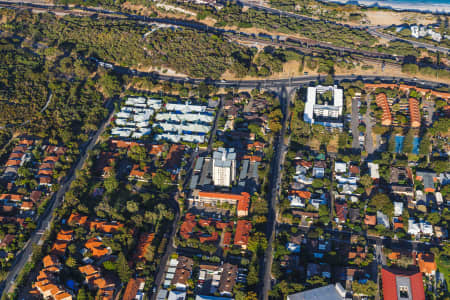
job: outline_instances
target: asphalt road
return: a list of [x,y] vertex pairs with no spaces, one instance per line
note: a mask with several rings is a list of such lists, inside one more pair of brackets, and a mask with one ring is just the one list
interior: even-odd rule
[[287,124],[289,113],[290,99],[292,95],[285,87],[278,96],[283,109],[283,125],[281,131],[274,141],[275,148],[274,157],[272,160],[270,176],[271,179],[269,183],[270,185],[269,212],[267,226],[268,246],[265,252],[263,263],[260,272],[260,277],[262,277],[261,285],[260,289],[261,291],[260,299],[264,300],[268,299],[268,292],[272,289],[271,281],[272,277],[271,272],[273,260],[273,244],[276,232],[277,216],[278,211],[277,209],[279,190],[280,192],[282,168],[284,161],[284,154],[287,148],[287,146],[284,141],[287,128]]
[[383,38],[389,40],[389,41],[398,40],[404,41],[412,44],[413,46],[421,48],[425,48],[432,51],[442,52],[446,54],[450,54],[450,49],[445,47],[437,46],[430,44],[403,38],[397,36],[384,33],[381,32],[376,29],[378,28],[369,28],[368,31],[371,34],[377,37]]
[[28,261],[31,257],[33,248],[33,244],[38,244],[46,230],[49,229],[54,216],[53,213],[55,209],[60,205],[64,198],[64,195],[70,187],[70,185],[76,177],[76,172],[80,170],[88,156],[88,154],[94,147],[99,137],[104,131],[114,114],[114,107],[112,104],[112,99],[107,104],[109,111],[109,115],[107,119],[105,119],[97,131],[90,138],[88,142],[81,151],[81,155],[76,163],[73,167],[57,192],[53,196],[47,208],[38,221],[36,230],[34,231],[23,249],[17,254],[12,267],[7,277],[2,283],[0,288],[2,294],[10,292],[18,275]]

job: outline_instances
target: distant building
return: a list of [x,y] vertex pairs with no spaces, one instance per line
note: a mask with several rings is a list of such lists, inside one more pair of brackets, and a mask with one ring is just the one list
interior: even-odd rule
[[304,112],[304,121],[311,124],[318,124],[329,127],[335,127],[342,128],[343,124],[341,119],[343,108],[343,89],[340,89],[335,86],[319,86],[315,87],[308,87],[307,92],[307,99]]
[[408,299],[419,300],[425,300],[425,296],[424,287],[422,279],[422,273],[415,271],[404,270],[398,269],[391,269],[383,268],[381,272],[382,274],[382,282],[383,296],[384,300],[404,300]]
[[311,299],[318,300],[341,300],[345,299],[346,290],[342,287],[340,283],[334,284],[336,285],[331,284],[326,286],[297,293],[293,294],[287,296],[287,300],[313,300]]
[[213,181],[214,185],[219,186],[230,186],[235,179],[236,175],[236,153],[234,148],[220,148],[213,153],[212,166],[212,173]]

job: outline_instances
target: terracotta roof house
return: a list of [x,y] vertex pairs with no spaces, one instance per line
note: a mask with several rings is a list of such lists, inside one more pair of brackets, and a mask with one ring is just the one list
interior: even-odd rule
[[23,201],[21,204],[21,210],[30,210],[34,207],[34,203],[31,201]]
[[382,109],[383,113],[381,119],[381,124],[385,126],[390,126],[392,123],[392,117],[389,105],[387,99],[386,94],[382,93],[381,93],[376,96],[376,104]]
[[45,186],[51,186],[52,184],[52,178],[48,176],[43,176],[39,177],[39,184]]
[[128,300],[143,299],[144,295],[144,293],[145,279],[141,278],[131,278],[126,287],[122,300]]
[[419,102],[417,99],[413,98],[409,98],[409,107],[410,121],[411,127],[416,128],[420,127],[421,121],[421,117],[419,107]]
[[382,280],[383,300],[399,300],[406,299],[421,300],[425,300],[425,296],[424,287],[422,279],[422,275],[420,272],[390,268],[382,268],[381,274]]
[[195,227],[197,223],[195,219],[195,215],[191,214],[192,213],[187,213],[185,216],[184,222],[181,224],[180,229],[180,236],[184,238],[184,239],[188,239],[190,238],[194,228]]
[[246,220],[238,220],[237,223],[234,240],[234,245],[237,245],[246,250],[249,239],[249,234],[252,228],[251,222]]
[[56,241],[53,245],[50,253],[59,256],[64,256],[66,251],[67,245],[68,247],[68,242],[64,241]]
[[24,197],[23,195],[15,194],[0,194],[0,200],[12,201],[15,202],[22,201]]
[[85,243],[85,247],[91,251],[92,255],[93,258],[98,259],[105,255],[109,254],[109,249],[105,246],[104,245],[102,241],[97,238],[91,238]]
[[99,268],[90,264],[82,266],[81,266],[78,268],[80,272],[86,276],[91,276],[97,274],[99,274],[100,271]]
[[248,216],[248,212],[250,203],[250,195],[247,193],[243,193],[240,195],[244,196],[242,198],[238,200],[237,209],[237,216],[240,217],[244,217]]
[[348,211],[347,207],[347,203],[335,203],[336,216],[340,223],[342,223],[346,222]]
[[366,215],[368,214],[365,215],[364,224],[372,226],[375,226],[376,224],[376,215]]
[[214,242],[218,240],[219,236],[217,231],[215,231],[210,234],[203,234],[199,236],[199,239],[200,243]]
[[71,241],[73,238],[73,230],[60,230],[60,231],[57,235],[56,240],[61,241]]
[[95,220],[96,221],[92,221],[89,223],[89,227],[91,231],[96,230],[106,233],[113,233],[118,231],[119,229],[124,227],[124,224],[115,221],[109,222],[105,221],[101,221]]
[[155,145],[151,145],[151,150],[150,148],[149,154],[153,156],[157,156],[159,157],[165,150],[165,145],[163,144],[157,144]]
[[82,226],[86,224],[88,217],[86,216],[81,215],[77,213],[72,213],[68,219],[68,224],[72,224]]
[[144,175],[149,174],[150,167],[149,166],[145,166],[142,170],[138,164],[135,164],[130,172],[129,177],[130,178],[134,178],[142,181],[146,179]]
[[436,272],[437,268],[437,265],[435,261],[434,254],[430,253],[419,253],[418,256],[418,263],[420,271],[421,272],[428,276],[434,276]]
[[8,160],[5,164],[6,167],[20,166],[21,164],[21,160]]
[[57,257],[53,255],[47,255],[43,258],[42,262],[43,261],[44,268],[54,267],[55,266],[59,268],[60,264],[60,263]]

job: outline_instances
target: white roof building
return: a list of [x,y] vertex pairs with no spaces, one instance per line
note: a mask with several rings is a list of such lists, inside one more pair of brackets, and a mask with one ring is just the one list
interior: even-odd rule
[[290,200],[290,205],[291,207],[295,207],[304,208],[306,204],[305,200],[300,197],[297,195],[289,195],[288,198],[289,202]]
[[372,179],[378,179],[380,178],[379,169],[379,165],[375,163],[370,162],[369,161],[368,166],[370,170],[370,175]]
[[335,162],[335,172],[338,173],[345,173],[347,170],[347,164],[343,162]]
[[[325,126],[336,127],[342,127],[342,121],[338,118],[342,116],[343,104],[343,89],[339,89],[336,85],[334,86],[322,86],[320,85],[315,87],[308,87],[307,92],[307,100],[305,104],[304,115],[304,121],[311,124],[317,123]],[[322,95],[328,92],[331,92],[332,103],[328,103],[328,101],[321,101]],[[323,120],[317,121],[316,118],[322,118],[328,120]],[[319,102],[318,98],[321,99]]]
[[425,235],[433,235],[433,226],[428,222],[421,220],[423,221],[420,221],[419,225],[421,232]]
[[179,111],[184,113],[193,112],[205,112],[208,106],[192,105],[187,102],[183,104],[171,103],[167,103],[166,106],[166,110],[169,111]]
[[389,220],[388,216],[380,211],[377,211],[377,215],[376,217],[377,221],[377,225],[382,225],[387,228],[391,227],[390,226]]
[[394,216],[401,216],[403,213],[403,202],[394,202]]
[[408,221],[408,234],[413,235],[418,235],[421,231],[419,226],[415,221],[415,220],[410,218]]
[[186,292],[177,291],[171,290],[173,291],[170,291],[168,296],[168,300],[184,300],[186,297]]

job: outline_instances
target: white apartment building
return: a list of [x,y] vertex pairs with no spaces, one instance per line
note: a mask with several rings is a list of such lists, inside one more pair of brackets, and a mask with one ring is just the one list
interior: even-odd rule
[[218,150],[213,152],[212,167],[213,183],[217,186],[230,186],[235,179],[236,175],[236,153],[234,148],[222,148],[221,146]]
[[[304,121],[311,124],[318,124],[330,127],[342,127],[343,123],[340,119],[343,109],[343,89],[340,89],[336,86],[322,86],[321,85],[314,87],[308,87],[307,92],[307,100],[305,104],[304,117]],[[330,101],[323,100],[323,94],[332,92]]]

